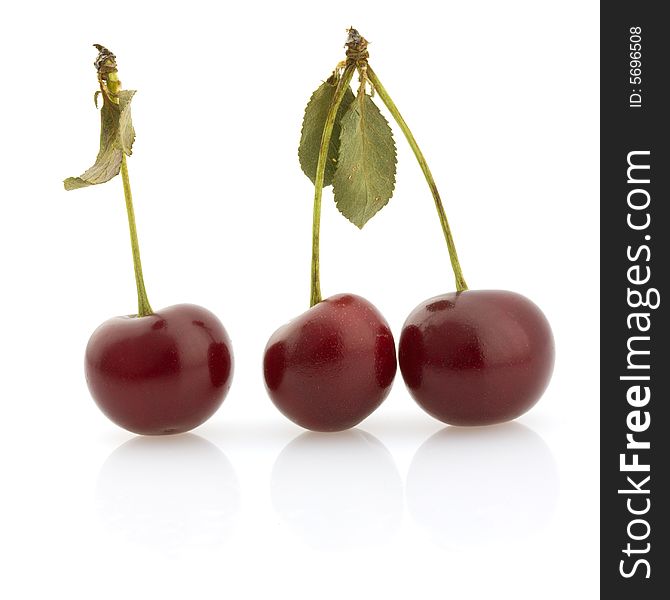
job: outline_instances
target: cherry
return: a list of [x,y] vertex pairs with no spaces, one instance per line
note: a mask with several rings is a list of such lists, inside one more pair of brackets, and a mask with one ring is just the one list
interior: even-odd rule
[[98,327],[89,340],[85,357],[85,371],[89,390],[101,410],[115,423],[135,433],[153,435],[185,432],[203,423],[218,409],[230,387],[233,368],[233,361],[230,341],[222,324],[212,313],[201,307],[189,304],[175,305],[154,313],[149,302],[144,282],[127,161],[135,136],[130,114],[130,105],[134,92],[121,89],[115,55],[102,45],[94,45],[100,51],[94,64],[98,72],[99,92],[102,98],[100,148],[95,164],[79,177],[69,178],[64,181],[65,190],[71,190],[107,182],[121,172],[130,235],[139,310],[136,315],[111,318]]
[[549,383],[554,366],[554,343],[551,328],[545,316],[536,305],[522,295],[507,291],[476,290],[444,294],[423,302],[409,315],[402,330],[399,347],[399,363],[404,380],[416,402],[433,417],[453,425],[488,425],[514,419],[529,410],[539,399]]
[[304,428],[324,432],[341,431],[355,426],[372,413],[388,395],[397,369],[394,339],[386,321],[375,307],[362,297],[351,294],[338,294],[321,301],[295,319],[280,328],[271,337],[264,353],[264,372],[266,387],[273,402],[285,416]]
[[[326,184],[326,166],[333,168],[334,157],[332,153],[331,138],[343,100],[348,93],[356,62],[348,54],[346,67],[340,76],[338,66],[333,74],[313,95],[306,108],[298,154],[305,174],[314,182],[310,308],[294,320],[278,329],[270,338],[264,353],[264,372],[266,387],[273,402],[284,415],[304,428],[324,432],[341,431],[355,426],[372,413],[388,395],[397,369],[395,343],[388,324],[376,308],[362,297],[351,294],[339,294],[322,300],[320,281],[320,225],[323,189]],[[348,217],[360,227],[379,209],[370,206],[388,199],[389,180],[386,176],[390,164],[395,173],[395,148],[392,138],[384,137],[386,154],[380,161],[382,170],[371,174],[369,160],[359,155],[346,181],[350,183],[340,206],[346,205]],[[325,94],[332,94],[325,113],[312,102]],[[354,146],[361,150],[355,140],[351,140]],[[365,87],[362,82],[360,89],[363,95]],[[364,153],[369,150],[369,144],[365,145]],[[359,135],[362,128],[354,127]],[[365,162],[365,169],[359,168]]]
[[181,304],[164,309],[145,317],[128,316],[109,319],[97,328],[88,342],[85,358],[85,372],[89,389],[98,406],[107,417],[120,426],[135,433],[153,435],[185,432],[203,423],[219,408],[231,385],[233,363],[230,340],[224,328],[216,316],[204,308],[189,304]]
[[[314,183],[312,239],[311,307],[321,303],[319,259],[319,240],[322,188],[331,184],[338,211],[360,228],[388,203],[394,191],[397,156],[392,130],[372,100],[373,93],[382,101],[407,140],[428,185],[446,243],[457,291],[428,300],[415,309],[405,324],[400,341],[399,358],[402,374],[414,398],[428,413],[445,422],[460,425],[485,425],[513,419],[525,412],[538,400],[550,380],[554,361],[554,346],[550,326],[541,311],[525,297],[505,291],[469,291],[458,257],[453,236],[438,188],[424,155],[403,116],[369,62],[368,42],[354,27],[349,29],[346,44],[346,60],[338,64],[330,77],[312,94],[305,111],[298,155],[304,172]],[[328,348],[345,364],[350,361],[337,352],[346,351],[348,346],[326,341],[331,332],[335,340],[346,322],[311,319],[310,312],[274,335],[266,354],[266,381],[276,403],[290,418],[316,426],[335,425],[319,412],[328,409],[317,401],[331,393],[339,408],[339,388],[345,384],[363,385],[357,378],[347,381],[348,371],[328,363]],[[359,84],[355,97],[349,90],[354,72],[358,72]],[[325,373],[336,375],[331,383]],[[359,366],[351,362],[352,372]],[[309,392],[299,389],[310,385]],[[283,376],[291,375],[284,384]]]

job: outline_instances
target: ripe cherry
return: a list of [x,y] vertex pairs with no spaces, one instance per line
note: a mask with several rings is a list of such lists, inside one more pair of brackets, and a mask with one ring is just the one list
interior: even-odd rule
[[[335,122],[343,117],[342,104],[347,92],[353,97],[349,87],[357,64],[349,54],[353,43],[361,45],[356,55],[362,56],[366,42],[361,38],[354,42],[350,35],[346,66],[340,75],[338,67],[329,79],[315,92],[306,108],[298,153],[304,173],[314,182],[310,309],[275,332],[267,344],[264,356],[264,372],[266,387],[273,402],[285,416],[307,429],[326,432],[341,431],[355,426],[372,413],[388,395],[397,369],[395,343],[388,324],[376,308],[364,298],[351,294],[340,294],[322,300],[320,284],[320,227],[322,196],[327,165],[334,169],[333,151],[340,142],[331,143]],[[340,205],[341,212],[360,227],[385,203],[394,184],[395,160],[395,145],[380,116],[377,120],[384,144],[385,155],[378,163],[383,173],[376,172],[368,157],[357,157],[344,184],[345,198]],[[356,144],[356,139],[371,133],[356,125],[352,130],[352,145],[368,154],[370,144]],[[330,94],[330,99],[324,104],[320,101]],[[365,86],[362,81],[360,89],[363,95]],[[362,94],[359,102],[366,103]]]
[[227,333],[215,315],[202,307],[182,303],[143,317],[131,316],[111,318],[97,328],[88,342],[85,358],[85,373],[90,392],[102,412],[116,424],[134,433],[154,435],[186,432],[201,424],[217,411],[230,387],[233,369],[231,346]]
[[475,290],[441,295],[421,303],[407,318],[402,331],[399,347],[399,363],[402,374],[412,396],[423,409],[437,419],[453,425],[487,425],[514,419],[529,410],[541,396],[549,382],[554,366],[554,341],[549,323],[538,307],[522,295],[506,291]]
[[130,105],[134,92],[122,90],[114,54],[102,46],[96,44],[99,54],[95,62],[103,102],[101,120],[100,150],[94,165],[79,177],[66,179],[64,183],[66,191],[106,182],[121,172],[130,233],[138,300],[138,311],[136,315],[112,318],[98,327],[91,337],[86,350],[85,369],[89,390],[101,410],[115,423],[135,433],[154,435],[185,432],[201,424],[215,412],[222,402],[231,384],[233,361],[230,340],[220,321],[206,309],[190,304],[178,305],[154,312],[149,303],[144,282],[126,157],[130,154],[135,135],[130,116]]
[[[369,62],[368,41],[356,30],[348,29],[346,58],[312,96],[305,111],[299,153],[302,168],[314,184],[311,306],[321,302],[319,275],[319,235],[322,188],[332,183],[335,201],[341,213],[360,228],[387,203],[394,191],[397,156],[392,131],[366,91],[369,87],[384,104],[409,143],[430,190],[448,249],[456,285],[456,293],[436,297],[420,305],[409,317],[402,332],[399,353],[401,370],[412,395],[430,414],[448,423],[463,425],[485,425],[515,418],[530,408],[541,396],[551,376],[554,359],[554,346],[550,326],[541,311],[527,299],[511,292],[493,291],[469,291],[459,262],[454,240],[437,186],[425,157],[405,120]],[[302,339],[302,319],[309,323],[309,311],[294,325],[275,334],[282,343],[283,337],[300,340],[295,365],[288,363],[290,395],[278,395],[282,382],[281,377],[269,379],[266,354],[266,380],[277,404],[290,416],[294,405],[299,407],[299,417],[303,417],[308,398],[300,396],[299,385],[306,382],[313,386],[309,398],[325,393],[320,380],[309,381],[309,374],[322,367],[316,356],[303,356],[311,346]],[[355,96],[348,90],[356,70],[360,84]],[[279,353],[278,363],[283,365],[284,350],[280,344],[274,351]],[[330,144],[336,123],[338,133]]]
[[300,426],[316,431],[338,431],[354,427],[373,412],[388,395],[397,369],[394,339],[386,321],[375,307],[362,297],[351,294],[339,294],[319,302],[295,319],[280,328],[271,337],[264,353],[264,372],[266,387],[273,402],[282,413]]

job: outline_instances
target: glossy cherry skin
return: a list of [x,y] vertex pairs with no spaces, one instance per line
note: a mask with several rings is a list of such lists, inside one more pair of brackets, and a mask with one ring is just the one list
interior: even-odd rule
[[409,315],[402,330],[399,347],[399,363],[402,374],[412,396],[421,407],[432,416],[448,424],[468,426],[489,425],[514,419],[527,411],[539,400],[551,378],[554,362],[554,341],[549,323],[538,307],[524,296],[513,292],[493,290],[475,290],[437,296],[422,303]]
[[221,322],[209,311],[196,305],[182,304],[169,307],[145,317],[126,316],[109,319],[97,328],[88,342],[85,357],[85,372],[89,390],[102,412],[116,424],[134,433],[149,435],[171,434],[185,432],[205,422],[220,406],[230,388],[233,371],[233,358],[230,340]]
[[273,402],[285,416],[306,429],[325,432],[339,431],[354,427],[373,412],[388,395],[397,369],[395,343],[388,324],[376,308],[362,297],[350,294],[339,294],[324,300],[276,331],[269,340],[264,355],[264,372],[266,387]]

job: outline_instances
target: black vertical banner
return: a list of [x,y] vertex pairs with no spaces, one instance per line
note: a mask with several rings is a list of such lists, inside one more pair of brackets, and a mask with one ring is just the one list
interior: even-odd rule
[[670,201],[670,96],[667,91],[670,80],[670,35],[666,18],[667,5],[662,2],[643,1],[601,2],[601,445],[601,584],[603,598],[656,599],[670,597],[670,533],[667,526],[670,509],[670,392],[670,328],[668,324],[670,253],[670,227],[667,206]]

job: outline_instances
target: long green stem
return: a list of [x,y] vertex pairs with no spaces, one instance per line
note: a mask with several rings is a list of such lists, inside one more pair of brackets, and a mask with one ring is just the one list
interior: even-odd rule
[[345,69],[339,81],[328,111],[321,140],[315,179],[313,215],[312,238],[311,283],[310,308],[322,300],[320,285],[320,268],[319,261],[321,204],[328,150],[337,113],[345,93],[350,83],[356,68],[354,64],[350,64]]
[[144,282],[135,219],[133,204],[126,158],[125,153],[122,157],[121,170],[126,207],[128,219],[135,275],[138,298],[138,316],[143,317],[153,314],[147,295]]
[[421,168],[432,194],[447,245],[456,282],[457,291],[466,291],[468,287],[465,281],[459,261],[454,241],[443,205],[436,185],[427,163],[411,131],[389,95],[370,66],[367,65],[367,77],[403,132]]
[[[138,317],[148,316],[153,314],[147,295],[144,282],[139,247],[131,189],[125,152],[122,154],[121,173],[129,227],[133,260],[138,299]],[[118,103],[117,95],[121,89],[121,83],[118,77],[118,72],[115,70],[107,74],[107,88],[110,94],[110,101]]]

